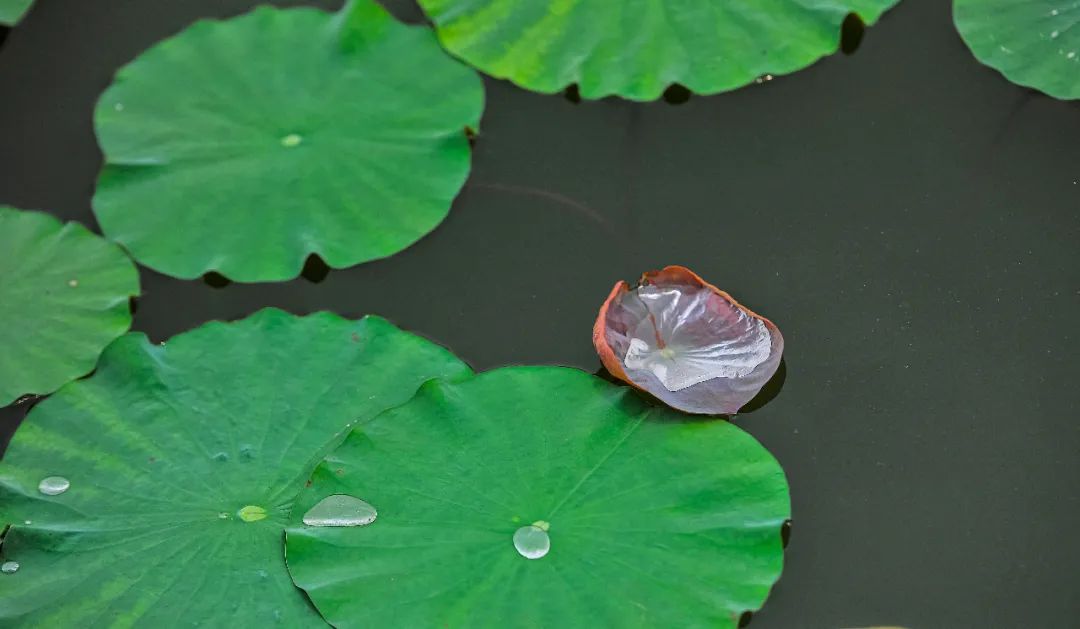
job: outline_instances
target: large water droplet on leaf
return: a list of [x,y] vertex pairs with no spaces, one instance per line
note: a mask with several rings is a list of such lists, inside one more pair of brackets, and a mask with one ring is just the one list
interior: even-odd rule
[[331,527],[341,527],[362,526],[372,523],[377,517],[376,509],[368,503],[352,496],[341,494],[335,494],[325,498],[310,509],[303,517],[303,523],[308,526]]
[[18,571],[20,564],[15,561],[7,561],[0,564],[0,572],[7,574],[12,574]]
[[53,496],[61,494],[67,491],[70,486],[70,481],[66,478],[59,476],[52,476],[42,479],[39,483],[38,488],[39,492],[45,495]]
[[548,528],[548,522],[539,521],[533,524],[521,527],[514,533],[513,540],[515,548],[520,555],[528,559],[538,559],[544,557],[550,551],[550,539],[547,532]]

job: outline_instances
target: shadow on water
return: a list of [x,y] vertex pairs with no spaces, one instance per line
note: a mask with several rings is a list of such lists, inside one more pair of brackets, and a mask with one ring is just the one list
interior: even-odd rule
[[577,84],[571,84],[563,91],[564,98],[568,101],[574,104],[580,104],[582,100],[579,87]]
[[232,283],[229,279],[217,272],[212,271],[203,275],[202,279],[204,283],[213,288],[218,289],[224,288]]
[[313,253],[307,259],[301,272],[301,277],[310,282],[315,284],[323,282],[331,271],[330,267],[318,255]]
[[662,95],[662,99],[667,103],[671,105],[679,105],[688,102],[692,96],[692,92],[684,86],[674,83],[667,88]]
[[786,359],[782,358],[776,372],[759,392],[745,405],[739,409],[738,414],[740,415],[752,413],[763,407],[779,395],[786,381]]
[[863,38],[865,31],[865,25],[861,18],[856,13],[852,12],[846,16],[841,26],[841,30],[840,49],[843,54],[850,55],[856,52]]

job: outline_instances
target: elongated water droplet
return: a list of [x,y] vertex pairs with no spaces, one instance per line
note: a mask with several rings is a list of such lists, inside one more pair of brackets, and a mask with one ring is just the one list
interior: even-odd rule
[[238,512],[239,517],[246,522],[253,522],[262,520],[267,517],[266,509],[260,506],[254,505],[248,505],[241,508]]
[[294,133],[284,136],[281,140],[282,146],[289,148],[297,146],[302,143],[303,138],[299,135]]
[[70,481],[64,477],[58,476],[51,476],[43,479],[39,482],[38,488],[39,492],[45,495],[55,496],[66,492],[70,486]]
[[309,526],[332,527],[341,527],[362,526],[372,523],[377,517],[376,509],[368,503],[352,496],[339,494],[326,497],[310,509],[303,517],[304,524]]
[[544,557],[550,551],[550,539],[547,532],[549,524],[543,521],[538,521],[531,525],[521,527],[513,534],[513,541],[515,548],[520,555],[528,559],[538,559]]
[[0,572],[7,574],[12,574],[18,571],[20,564],[15,561],[6,561],[0,565]]

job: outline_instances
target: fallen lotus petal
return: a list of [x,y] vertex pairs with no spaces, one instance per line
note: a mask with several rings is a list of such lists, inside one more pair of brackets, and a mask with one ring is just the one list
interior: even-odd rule
[[713,286],[685,267],[669,266],[659,271],[645,273],[637,287],[631,288],[624,280],[617,283],[601,308],[593,332],[594,344],[604,365],[612,375],[655,396],[670,406],[692,413],[707,414],[733,414],[754,397],[776,372],[783,353],[783,338],[775,324],[741,305],[727,293]]

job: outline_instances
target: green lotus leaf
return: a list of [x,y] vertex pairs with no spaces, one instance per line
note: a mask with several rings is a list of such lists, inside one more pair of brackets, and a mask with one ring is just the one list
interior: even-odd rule
[[210,323],[156,346],[140,334],[127,334],[108,347],[94,376],[69,384],[34,408],[16,433],[0,466],[0,517],[12,524],[0,548],[1,561],[19,564],[14,573],[0,575],[0,626],[50,627],[139,626],[293,627],[322,626],[322,620],[292,583],[284,564],[282,531],[295,496],[314,465],[349,424],[407,400],[422,382],[433,377],[468,377],[470,370],[444,349],[371,316],[354,322],[326,313],[299,318],[276,310],[265,310],[237,323]]
[[765,74],[785,74],[804,68],[825,55],[838,51],[842,22],[853,11],[868,25],[899,0],[594,0],[418,0],[437,27],[438,38],[449,51],[492,77],[506,78],[530,90],[551,93],[576,83],[585,99],[614,95],[636,100],[654,100],[673,82],[702,95],[736,89]]
[[154,47],[121,70],[96,107],[95,124],[106,161],[92,205],[104,232],[127,248],[139,262],[166,274],[189,279],[213,270],[240,282],[284,280],[297,276],[310,253],[319,254],[330,267],[339,268],[391,255],[415,242],[442,222],[467,176],[471,157],[466,128],[477,129],[483,106],[483,86],[477,74],[444,54],[429,28],[399,24],[373,0],[355,0],[335,15],[311,8],[280,9],[265,7],[227,21],[202,21]]
[[788,487],[781,467],[755,439],[728,422],[693,420],[670,409],[646,406],[636,394],[579,371],[555,367],[512,367],[491,371],[457,384],[428,382],[411,401],[361,424],[315,470],[311,486],[300,493],[287,534],[287,560],[294,580],[335,627],[735,627],[742,612],[760,607],[783,567],[781,528],[790,513]]
[[24,15],[28,12],[34,0],[0,0],[0,25],[13,25],[19,22]]
[[78,223],[63,223],[48,214],[0,206],[0,348],[0,406],[5,406],[24,394],[48,394],[64,384],[91,371],[105,347],[129,328],[131,321],[129,299],[139,294],[139,280],[136,268],[121,249],[97,236]]
[[960,34],[977,59],[984,64],[999,71],[1011,82],[1036,89],[1059,99],[1080,99],[1080,30],[1074,28],[1080,21],[1080,3],[1057,0],[954,0],[954,20]]

